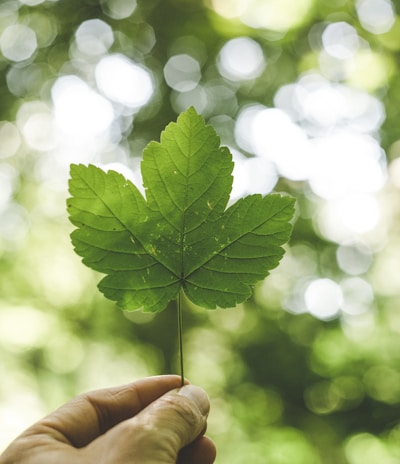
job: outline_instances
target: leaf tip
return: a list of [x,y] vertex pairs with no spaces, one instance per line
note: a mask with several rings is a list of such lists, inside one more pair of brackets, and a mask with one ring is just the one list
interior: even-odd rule
[[180,121],[193,119],[200,120],[205,124],[205,120],[203,116],[197,112],[197,111],[193,105],[191,105],[183,112],[179,114],[177,121],[179,123]]
[[199,115],[199,113],[198,113],[193,105],[191,105],[191,107],[190,105],[184,113],[181,114],[190,114]]

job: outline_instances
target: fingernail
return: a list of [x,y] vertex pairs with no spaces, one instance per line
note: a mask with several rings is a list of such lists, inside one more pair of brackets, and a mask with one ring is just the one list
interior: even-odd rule
[[210,405],[208,396],[206,392],[201,388],[194,385],[186,385],[181,388],[178,393],[179,394],[188,398],[194,402],[197,406],[200,412],[203,416],[207,416],[209,412]]

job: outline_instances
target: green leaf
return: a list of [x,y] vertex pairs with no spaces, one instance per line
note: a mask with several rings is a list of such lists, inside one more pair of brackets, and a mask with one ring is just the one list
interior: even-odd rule
[[192,302],[205,308],[232,307],[250,297],[254,283],[267,276],[270,270],[277,266],[284,252],[282,245],[289,239],[292,227],[290,222],[294,209],[294,198],[274,194],[264,196],[250,195],[227,208],[232,185],[233,162],[229,149],[219,146],[219,139],[212,127],[205,125],[204,119],[191,108],[180,115],[176,123],[170,123],[162,133],[160,142],[151,142],[144,151],[141,167],[146,196],[145,199],[133,183],[114,171],[105,172],[96,166],[72,165],[69,186],[71,197],[68,201],[68,210],[71,222],[78,228],[70,235],[74,246],[86,265],[107,275],[100,281],[99,288],[107,298],[117,301],[122,308],[128,310],[161,311],[182,290]]

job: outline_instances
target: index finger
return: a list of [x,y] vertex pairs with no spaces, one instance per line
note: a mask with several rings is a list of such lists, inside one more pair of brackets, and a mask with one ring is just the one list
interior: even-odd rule
[[83,394],[76,397],[37,423],[28,430],[29,435],[36,434],[50,434],[56,440],[78,447],[83,447],[118,423],[133,416],[155,400],[172,389],[180,387],[181,381],[179,376],[171,375],[165,375],[145,378],[126,385],[98,390]]

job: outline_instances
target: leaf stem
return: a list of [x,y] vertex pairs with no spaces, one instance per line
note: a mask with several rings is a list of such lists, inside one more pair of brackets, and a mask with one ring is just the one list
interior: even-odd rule
[[182,313],[182,305],[181,300],[182,290],[180,290],[178,294],[177,308],[178,318],[178,332],[179,350],[180,364],[181,386],[185,385],[184,384],[184,372],[183,351],[183,338],[182,333],[183,335]]

